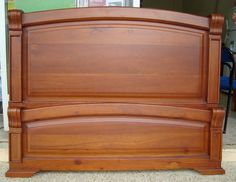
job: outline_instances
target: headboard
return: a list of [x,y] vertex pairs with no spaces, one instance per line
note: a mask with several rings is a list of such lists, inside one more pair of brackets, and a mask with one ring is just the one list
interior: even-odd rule
[[[162,10],[114,7],[116,8],[88,8],[55,10],[30,13],[25,14],[18,10],[9,11],[9,39],[10,45],[9,49],[10,101],[9,112],[10,124],[10,169],[7,176],[29,176],[40,170],[99,170],[150,169],[193,168],[203,173],[224,173],[220,167],[221,155],[221,129],[224,112],[219,106],[219,86],[221,35],[223,23],[223,16],[213,14],[209,18]],[[160,165],[159,157],[164,155],[172,156],[177,165]],[[197,162],[190,165],[187,161],[198,158],[202,160],[206,157],[203,162]],[[143,165],[134,165],[132,160],[141,161],[141,158],[146,160]],[[47,160],[58,160],[55,166],[48,165]],[[28,170],[35,161],[39,161],[33,171]],[[68,158],[73,160],[66,165],[61,162]],[[187,159],[178,162],[178,156],[183,156]],[[124,160],[117,167],[115,164],[117,160]],[[92,158],[89,163],[83,156]],[[164,163],[171,162],[166,158]],[[17,173],[14,169],[25,173]],[[151,156],[156,159],[150,161]],[[102,161],[105,157],[108,162]]]

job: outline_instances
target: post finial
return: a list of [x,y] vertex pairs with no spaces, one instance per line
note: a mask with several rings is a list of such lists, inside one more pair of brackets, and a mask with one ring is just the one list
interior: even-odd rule
[[211,14],[210,17],[210,34],[221,35],[222,33],[224,21],[224,17],[222,15],[218,14]]

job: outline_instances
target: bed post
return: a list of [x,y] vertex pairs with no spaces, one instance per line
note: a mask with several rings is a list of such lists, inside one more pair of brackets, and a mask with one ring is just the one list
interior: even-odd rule
[[203,174],[223,174],[226,172],[221,168],[222,150],[222,128],[224,116],[224,112],[223,108],[219,107],[219,97],[220,93],[219,89],[220,85],[220,67],[221,45],[221,38],[222,30],[224,19],[221,15],[214,14],[210,16],[210,22],[209,45],[209,53],[208,76],[208,92],[207,101],[208,105],[212,110],[212,116],[210,128],[210,138],[209,153],[210,161],[214,166],[207,169],[200,169],[199,171]]
[[[8,110],[9,124],[9,149],[10,147],[9,156],[9,160],[10,168],[6,174],[6,176],[10,177],[14,177],[31,176],[34,172],[25,170],[19,170],[20,166],[22,163],[22,139],[21,116],[21,107],[11,106],[11,104],[17,104],[22,102],[22,16],[23,12],[20,10],[11,10],[8,12],[9,28],[9,59],[10,63],[9,72],[10,80],[9,78],[10,101]],[[17,168],[17,170],[14,169]]]
[[195,170],[199,171],[202,174],[206,175],[225,174],[225,170],[221,167],[222,153],[222,128],[224,116],[224,110],[221,108],[214,108],[212,111],[212,116],[210,128],[210,133],[209,154],[209,158],[210,162],[209,166],[211,166],[212,167],[199,168]]
[[23,12],[19,10],[13,10],[8,12],[9,28],[9,51],[10,49],[9,55],[10,67],[9,71],[10,75],[10,102],[21,102],[22,100],[22,87],[21,78],[22,54],[22,14]]
[[219,82],[220,74],[220,66],[221,46],[221,37],[223,24],[224,20],[223,16],[215,14],[214,14],[210,16],[210,24],[209,43],[209,56],[208,75],[208,94],[207,101],[210,107],[217,107],[219,103],[219,90],[220,80]]

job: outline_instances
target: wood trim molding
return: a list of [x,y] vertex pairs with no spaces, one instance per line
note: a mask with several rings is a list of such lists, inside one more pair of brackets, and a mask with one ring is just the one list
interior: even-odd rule
[[[22,62],[21,64],[22,58],[22,14],[23,12],[19,10],[12,10],[8,12],[9,26],[9,31],[10,29],[9,36],[9,54],[10,66],[9,70],[10,74],[10,80],[9,84],[10,94],[10,101],[15,102],[21,102],[22,98],[22,70]],[[14,50],[14,54],[13,52],[12,50]]]
[[[162,10],[137,8],[112,7],[107,8],[107,7],[91,7],[89,8],[82,8],[78,11],[76,8],[68,9],[54,10],[37,12],[29,13],[25,13],[23,19],[23,26],[41,25],[46,24],[63,22],[84,21],[110,20],[126,20],[137,21],[156,22],[187,26],[188,27],[192,27],[207,30],[209,29],[209,19],[205,17],[187,14],[178,12]],[[142,14],[142,16],[139,15]]]
[[[220,70],[221,44],[221,35],[224,21],[224,17],[222,15],[214,14],[210,16],[210,23],[209,42],[209,53],[208,72],[208,95],[207,100],[208,104],[212,104],[213,107],[219,103],[219,90],[220,82],[219,77],[220,79]],[[215,50],[220,50],[216,53]]]
[[212,118],[211,127],[216,128],[222,128],[223,124],[223,122],[222,122],[224,118],[225,112],[223,108],[215,108],[217,109],[213,109],[213,113]]
[[19,10],[9,10],[8,13],[9,29],[9,30],[20,31],[22,30],[22,17],[23,11]]
[[210,16],[210,34],[219,35],[221,35],[223,30],[222,28],[224,23],[224,17],[222,15],[218,14],[213,14],[211,15]]
[[8,111],[9,122],[9,126],[15,128],[20,128],[21,126],[21,110],[18,108],[9,108]]
[[[107,116],[116,115],[114,116],[120,115],[137,116],[137,115],[141,116],[145,116],[164,117],[162,118],[171,117],[177,119],[186,119],[194,121],[198,120],[206,122],[210,122],[211,114],[210,110],[205,110],[189,108],[178,107],[170,106],[150,105],[142,104],[137,105],[135,104],[114,104],[111,103],[107,104],[88,104],[72,105],[58,106],[38,108],[33,109],[23,110],[22,115],[22,122],[28,122],[36,120],[49,119],[64,117],[87,116]],[[137,114],[137,110],[139,110],[139,114]]]

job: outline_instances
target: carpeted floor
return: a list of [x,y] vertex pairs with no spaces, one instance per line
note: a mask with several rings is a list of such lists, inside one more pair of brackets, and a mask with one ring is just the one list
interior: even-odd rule
[[16,182],[14,181],[21,182],[236,182],[236,162],[223,162],[223,167],[228,172],[224,175],[204,176],[194,171],[189,170],[171,171],[145,171],[123,172],[42,172],[36,175],[31,178],[22,179],[16,178],[8,178],[4,177],[4,173],[5,173],[8,167],[8,163],[0,163],[1,168],[0,173],[0,182]]

